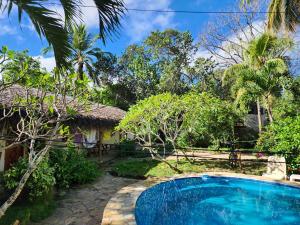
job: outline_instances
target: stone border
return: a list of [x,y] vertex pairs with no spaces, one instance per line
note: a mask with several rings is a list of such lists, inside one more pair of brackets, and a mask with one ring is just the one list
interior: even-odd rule
[[151,178],[143,181],[139,181],[131,185],[127,186],[123,188],[114,195],[110,200],[106,206],[104,210],[103,217],[101,225],[136,225],[135,218],[135,204],[140,194],[147,189],[152,186],[161,182],[166,181],[182,178],[195,177],[199,177],[204,175],[215,176],[222,176],[238,178],[242,178],[278,183],[298,187],[300,188],[300,184],[295,182],[285,181],[279,181],[265,177],[259,176],[240,174],[236,173],[218,172],[209,172],[205,173],[202,173],[182,175],[177,175],[173,177],[169,178]]

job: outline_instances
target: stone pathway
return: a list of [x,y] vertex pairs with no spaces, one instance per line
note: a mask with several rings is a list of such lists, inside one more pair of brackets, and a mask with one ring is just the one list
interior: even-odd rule
[[101,224],[104,209],[107,203],[110,199],[113,196],[121,189],[126,186],[137,182],[137,180],[117,177],[114,177],[108,174],[105,174],[97,181],[95,183],[78,187],[78,188],[69,190],[66,195],[63,199],[58,201],[58,206],[52,216],[38,223],[32,223],[32,225],[97,225]]

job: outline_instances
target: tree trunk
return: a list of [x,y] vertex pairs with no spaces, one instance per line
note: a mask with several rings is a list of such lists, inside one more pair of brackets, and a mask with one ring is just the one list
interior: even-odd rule
[[78,80],[83,80],[83,67],[84,65],[82,61],[80,60],[79,59],[78,64],[77,74],[78,76]]
[[273,115],[271,107],[268,102],[267,107],[267,111],[270,122],[271,124],[273,121]]
[[262,132],[262,125],[263,127],[261,113],[260,106],[260,102],[258,98],[257,101],[257,116],[258,122],[259,134],[263,133]]
[[270,121],[271,124],[273,121],[273,115],[270,101],[269,100],[270,96],[269,94],[267,98],[266,96],[267,108],[268,117]]

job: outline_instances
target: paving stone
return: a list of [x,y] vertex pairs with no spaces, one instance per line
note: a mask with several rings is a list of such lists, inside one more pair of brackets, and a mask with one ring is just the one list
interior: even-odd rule
[[104,209],[109,199],[113,197],[119,190],[128,185],[137,182],[137,180],[131,179],[122,178],[114,177],[106,173],[103,177],[91,185],[86,185],[77,187],[68,191],[62,199],[58,201],[58,207],[53,214],[48,218],[38,223],[33,223],[30,225],[97,225],[101,224]]

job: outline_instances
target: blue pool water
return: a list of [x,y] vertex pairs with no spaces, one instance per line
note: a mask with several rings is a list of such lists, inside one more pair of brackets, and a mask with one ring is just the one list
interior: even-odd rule
[[205,176],[203,177],[179,179],[172,181],[161,183],[148,189],[141,194],[136,203],[135,213],[137,225],[300,225],[300,188],[279,184],[246,179],[222,177]]

